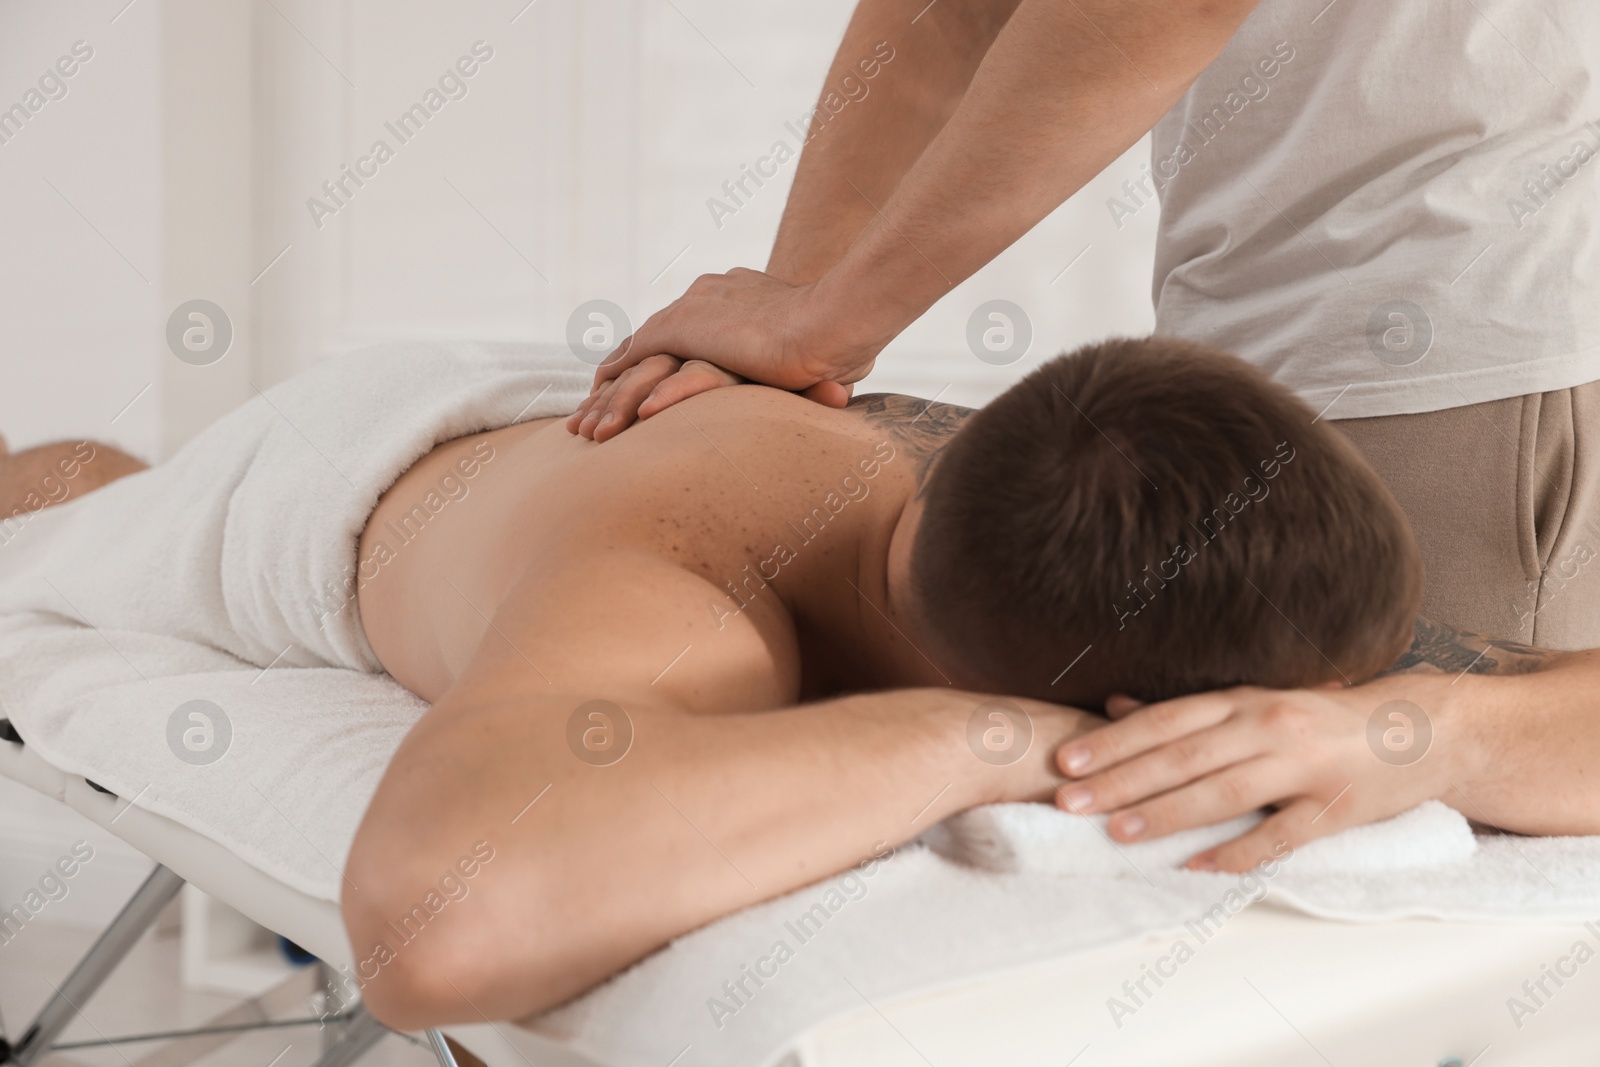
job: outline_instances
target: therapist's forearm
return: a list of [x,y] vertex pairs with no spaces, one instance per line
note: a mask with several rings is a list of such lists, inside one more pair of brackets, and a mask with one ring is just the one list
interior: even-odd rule
[[1464,675],[1454,684],[1456,705],[1448,714],[1460,747],[1453,762],[1457,771],[1441,799],[1472,819],[1519,833],[1539,835],[1600,835],[1600,650],[1568,653],[1543,653],[1528,656],[1520,669],[1532,671],[1507,677]]
[[988,50],[958,107],[838,264],[818,281],[811,304],[812,328],[842,349],[876,351],[953,287],[1015,241],[1147,132],[1216,56],[1252,8],[1256,0],[1073,0],[1023,0]]
[[[860,0],[829,70],[813,124],[814,134],[803,149],[766,272],[795,284],[811,283],[836,264],[874,216],[874,205],[881,205],[953,113],[983,57],[1019,0]],[[866,79],[859,64],[877,62],[884,45],[893,50],[890,62],[878,64],[876,76]],[[840,90],[849,83],[866,89],[866,95],[853,100]],[[835,115],[825,106],[829,95],[849,102]]]

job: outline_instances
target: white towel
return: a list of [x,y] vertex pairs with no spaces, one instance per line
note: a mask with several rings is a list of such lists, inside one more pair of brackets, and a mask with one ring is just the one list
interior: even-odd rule
[[[1264,818],[1260,812],[1207,827],[1183,831],[1134,846],[1115,843],[1106,832],[1107,815],[1074,816],[1044,804],[1002,804],[973,809],[952,817],[924,835],[924,841],[941,854],[962,863],[993,871],[1049,873],[1113,878],[1144,877],[1144,868],[1165,873],[1179,868],[1193,855],[1244,833]],[[1352,829],[1302,845],[1282,867],[1296,879],[1395,871],[1412,871],[1461,863],[1473,857],[1478,845],[1465,818],[1439,801],[1429,801],[1389,820]]]
[[[1104,836],[1104,816],[1076,817],[1046,805],[1010,804],[974,809],[945,821],[877,868],[852,900],[841,878],[828,879],[694,931],[574,1002],[536,1019],[531,1027],[612,1067],[772,1065],[791,1039],[829,1018],[907,994],[972,983],[1028,964],[1202,924],[1209,930],[1262,901],[1324,917],[1360,921],[1421,917],[1478,921],[1588,921],[1600,919],[1600,838],[1473,837],[1465,818],[1434,800],[1383,823],[1348,830],[1296,849],[1269,870],[1239,875],[1181,870],[1190,855],[1249,829],[1259,814],[1145,843],[1117,845]],[[759,988],[747,977],[781,940],[793,952]],[[830,900],[839,905],[817,931],[795,924],[816,905]]]
[[593,369],[568,353],[504,345],[390,344],[329,360],[251,400],[206,430],[165,463],[30,518],[0,551],[0,711],[44,759],[212,838],[297,890],[333,900],[353,831],[395,747],[426,706],[382,672],[363,633],[353,591],[357,540],[379,496],[414,462],[441,441],[519,421],[570,412],[586,392]]

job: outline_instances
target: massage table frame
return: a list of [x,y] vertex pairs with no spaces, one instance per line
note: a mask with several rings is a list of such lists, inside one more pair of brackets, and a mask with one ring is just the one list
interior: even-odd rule
[[[157,859],[154,869],[14,1042],[0,1031],[0,1066],[32,1067],[51,1051],[57,1038],[154,923],[188,880]],[[131,810],[163,823],[168,821],[127,803],[108,820],[101,819],[105,804],[115,804],[119,798],[86,779],[69,777],[31,753],[7,720],[0,718],[0,771],[74,808],[107,828]],[[315,1067],[345,1067],[356,1062],[391,1031],[360,1005],[318,1021],[333,1023]],[[440,1067],[457,1067],[461,1062],[441,1031],[432,1028],[423,1034]],[[321,961],[324,989],[331,989],[331,968]],[[270,1022],[228,1028],[241,1032],[276,1025]],[[204,1028],[174,1032],[171,1037],[193,1036],[209,1032]],[[329,933],[323,922],[319,941]],[[150,853],[137,842],[130,841],[138,849]]]
[[[30,1067],[51,1050],[55,1041],[79,1011],[78,1005],[89,1000],[184,886],[186,880],[159,863],[48,1000],[14,1046],[0,1033],[0,1064]],[[360,1005],[328,1019],[338,1025],[337,1035],[329,1041],[313,1067],[345,1067],[356,1062],[390,1031]],[[424,1033],[440,1067],[458,1067],[458,1059],[438,1028]],[[173,1033],[174,1038],[207,1032],[203,1029]],[[273,1025],[265,1023],[235,1028],[241,1032]]]

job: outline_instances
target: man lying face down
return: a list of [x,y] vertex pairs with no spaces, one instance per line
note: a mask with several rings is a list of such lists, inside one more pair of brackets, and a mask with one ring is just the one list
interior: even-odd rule
[[[1151,699],[1239,684],[1286,687],[1362,681],[1392,663],[1406,645],[1419,596],[1419,562],[1401,511],[1343,438],[1252,368],[1219,352],[1158,338],[1107,342],[1046,363],[981,411],[880,393],[835,410],[765,386],[735,386],[693,397],[602,445],[571,435],[552,417],[447,440],[403,471],[366,518],[355,557],[356,594],[300,614],[314,628],[357,629],[384,670],[432,704],[390,760],[349,853],[341,903],[364,1000],[383,1021],[400,1028],[526,1015],[559,1003],[696,926],[887,853],[948,815],[985,802],[1054,799],[1056,750],[1106,722],[1093,711],[1115,692]],[[56,457],[48,447],[0,460],[0,517],[49,505],[29,488],[47,466],[87,491],[138,466],[108,447]],[[490,366],[465,359],[440,375],[482,375],[471,396],[510,388]],[[438,890],[472,856],[476,878],[437,909]],[[234,476],[191,449],[184,477]],[[274,463],[327,464],[300,440]],[[996,746],[996,708],[1017,728]],[[307,385],[325,391],[369,364]]]
[[[390,762],[348,858],[343,909],[367,1003],[385,1023],[409,1029],[447,1021],[522,1017],[561,1002],[694,927],[888,852],[950,814],[984,802],[1052,799],[1054,750],[1105,720],[1087,711],[1118,691],[1150,698],[1239,683],[1282,686],[1365,680],[1405,649],[1419,597],[1420,570],[1405,520],[1378,480],[1337,433],[1251,367],[1214,350],[1153,338],[1109,342],[1048,362],[980,412],[887,393],[860,397],[840,411],[757,385],[722,389],[694,398],[600,446],[543,419],[444,443],[412,467],[379,502],[360,541],[362,625],[385,669],[432,703]],[[414,939],[396,939],[403,920],[470,844],[490,838],[494,865]],[[972,741],[995,698],[1027,715],[1029,741],[999,758]],[[428,518],[416,502],[455,471],[475,470],[470,491]]]

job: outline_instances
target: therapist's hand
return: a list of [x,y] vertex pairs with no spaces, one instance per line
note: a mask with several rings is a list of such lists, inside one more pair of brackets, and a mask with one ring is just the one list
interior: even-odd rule
[[[1243,872],[1271,855],[1277,841],[1293,847],[1346,828],[1386,819],[1450,791],[1452,778],[1450,732],[1446,723],[1450,679],[1396,676],[1349,688],[1281,691],[1247,687],[1201,694],[1143,706],[1125,697],[1108,701],[1107,712],[1117,720],[1062,747],[1057,753],[1058,768],[1072,780],[1057,792],[1057,806],[1076,813],[1112,813],[1107,829],[1116,841],[1140,841],[1223,821],[1266,807],[1277,809],[1251,831],[1189,859],[1189,869]],[[1394,699],[1432,708],[1430,747],[1418,757],[1392,745],[1385,759],[1368,743],[1368,722],[1376,709]],[[1403,741],[1408,723],[1385,719],[1391,742]],[[1409,735],[1419,745],[1422,731]]]
[[644,419],[673,404],[701,392],[746,381],[737,375],[700,360],[682,360],[670,355],[656,354],[636,363],[614,378],[597,387],[577,408],[567,421],[567,431],[598,441],[604,441],[618,434],[637,418]]
[[620,432],[637,418],[647,418],[699,392],[748,380],[793,390],[830,406],[843,406],[851,395],[847,385],[867,375],[882,344],[852,339],[819,308],[814,285],[794,285],[759,271],[737,268],[725,274],[702,276],[676,301],[649,318],[597,371],[590,396],[567,423],[572,431],[601,441]]

